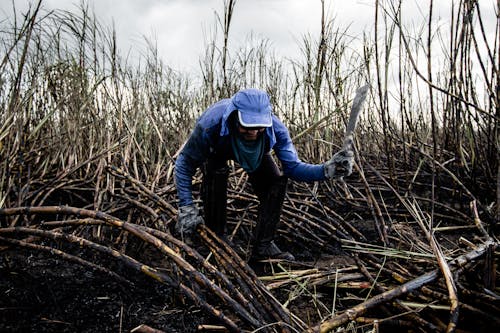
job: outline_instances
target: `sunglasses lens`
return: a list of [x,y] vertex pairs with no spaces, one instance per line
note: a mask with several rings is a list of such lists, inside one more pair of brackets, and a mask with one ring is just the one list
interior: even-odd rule
[[244,130],[247,131],[253,131],[258,130],[256,131],[261,131],[265,129],[264,127],[246,127],[240,124],[239,123],[239,127]]

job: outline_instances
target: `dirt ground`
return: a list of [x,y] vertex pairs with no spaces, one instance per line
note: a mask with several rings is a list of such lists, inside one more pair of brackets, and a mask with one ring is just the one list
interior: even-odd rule
[[[149,278],[142,274],[124,267],[111,267],[130,282],[121,282],[106,274],[59,259],[49,254],[38,251],[34,252],[16,248],[12,248],[0,253],[0,327],[0,332],[128,332],[142,324],[167,332],[197,332],[199,324],[217,324],[197,307],[183,302],[176,291]],[[352,264],[347,256],[337,256],[335,262],[342,266]],[[325,257],[314,264],[321,266],[332,265],[333,259]],[[272,274],[266,267],[254,267],[259,275]]]
[[[111,260],[105,261],[101,258],[93,258],[91,253],[87,253],[75,244],[68,253],[83,257],[124,277],[128,282],[120,281],[108,274],[64,260],[50,253],[15,247],[3,248],[0,246],[0,332],[128,332],[143,324],[165,332],[197,332],[200,324],[218,324],[193,304],[184,302],[178,291],[160,283],[137,271]],[[319,255],[317,251],[306,251],[302,248],[291,248],[289,243],[283,244],[282,248],[291,249],[301,263],[296,269],[303,269],[315,267],[328,270],[355,265],[354,259],[339,249],[333,253]],[[498,318],[485,322],[485,317],[477,316],[474,309],[461,309],[459,325],[462,332],[495,332],[490,324],[499,322]],[[311,306],[311,298],[297,299],[289,305],[292,312],[299,315],[308,323],[317,324],[319,320],[315,308]],[[337,293],[338,310],[346,309],[358,304],[367,296],[368,289],[344,290]],[[166,267],[162,262],[162,258],[142,248],[133,252],[134,257],[139,256],[155,266]],[[324,293],[329,301],[335,291],[330,287],[313,291],[320,297]],[[252,266],[259,276],[273,274],[266,266]],[[381,325],[381,332],[408,332],[405,330]],[[440,311],[441,320],[446,323],[448,319],[448,311]],[[386,314],[375,313],[366,314],[378,318],[385,318]],[[282,302],[286,302],[288,295],[275,295]],[[369,324],[366,330],[359,330],[356,332],[368,332]],[[478,281],[477,275],[470,281]],[[363,230],[370,234],[371,230]],[[51,244],[54,249],[57,244]],[[498,302],[491,305],[498,306]]]
[[[39,252],[32,252],[22,249],[11,248],[0,253],[0,332],[128,332],[142,324],[167,332],[197,332],[200,324],[217,324],[197,307],[183,302],[176,291],[128,268],[116,266],[111,268],[131,282],[121,282],[107,274],[59,259],[50,254]],[[461,312],[460,327],[463,332],[494,332],[492,325],[465,309]],[[348,266],[355,264],[349,256],[338,255],[323,258],[314,262],[315,267],[331,268],[331,265]],[[314,312],[309,305],[310,299],[306,299],[302,302],[297,299],[291,308],[292,312],[299,313],[315,322]],[[352,303],[344,303],[343,307],[352,307],[360,301],[357,297]],[[392,332],[402,332],[400,327],[384,327]],[[271,272],[258,271],[260,276]],[[443,312],[443,320],[447,319],[447,312]],[[318,295],[327,291],[318,290]],[[339,299],[347,295],[338,294]]]
[[39,253],[31,254],[23,250],[2,252],[0,259],[0,322],[0,332],[127,332],[142,324],[169,332],[194,332],[198,324],[206,321],[203,314],[197,309],[181,304],[171,288],[152,282],[143,275],[139,276],[134,272],[127,272],[125,276],[134,283],[122,283],[102,272],[93,272],[86,268]]

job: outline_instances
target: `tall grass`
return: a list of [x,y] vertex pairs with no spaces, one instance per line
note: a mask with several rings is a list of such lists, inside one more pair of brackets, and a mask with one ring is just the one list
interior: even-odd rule
[[[374,28],[361,36],[351,36],[348,27],[340,27],[323,9],[320,36],[304,35],[301,44],[302,57],[298,59],[277,58],[268,41],[250,36],[245,47],[233,50],[230,37],[231,16],[238,8],[236,1],[225,1],[207,42],[205,56],[200,59],[200,84],[187,74],[177,72],[161,60],[153,43],[149,43],[140,60],[133,63],[119,53],[114,29],[102,26],[85,4],[75,13],[58,10],[46,13],[40,1],[23,14],[1,21],[0,109],[0,207],[41,204],[53,187],[92,183],[95,192],[80,194],[94,196],[94,209],[102,208],[114,190],[117,180],[105,172],[105,165],[119,165],[161,192],[172,191],[173,159],[201,111],[216,99],[228,97],[241,88],[251,86],[266,89],[272,97],[275,111],[289,126],[302,159],[316,164],[327,160],[340,142],[351,99],[356,88],[367,81],[371,83],[371,94],[358,129],[357,140],[361,168],[371,164],[401,191],[410,191],[423,184],[432,188],[431,199],[440,200],[439,185],[451,187],[459,202],[475,197],[482,205],[485,220],[493,221],[498,213],[497,185],[500,178],[498,161],[499,77],[499,6],[485,10],[472,0],[450,1],[450,25],[438,26],[434,23],[432,1],[422,25],[411,30],[404,22],[414,13],[407,13],[400,2],[378,0],[374,2]],[[487,28],[485,23],[496,19],[496,26]]]

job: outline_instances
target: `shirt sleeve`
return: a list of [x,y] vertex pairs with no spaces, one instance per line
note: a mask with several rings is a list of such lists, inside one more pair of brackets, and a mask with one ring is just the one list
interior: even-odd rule
[[207,158],[209,154],[211,141],[205,131],[200,124],[197,124],[194,129],[183,148],[178,157],[175,164],[175,181],[179,203],[179,207],[193,204],[192,187],[192,180],[196,171]]
[[311,182],[316,181],[325,180],[324,168],[324,164],[311,164],[302,162],[299,158],[296,150],[293,144],[288,130],[281,121],[276,120],[274,124],[274,131],[276,138],[276,142],[273,148],[278,158],[281,162],[285,176],[297,181]]

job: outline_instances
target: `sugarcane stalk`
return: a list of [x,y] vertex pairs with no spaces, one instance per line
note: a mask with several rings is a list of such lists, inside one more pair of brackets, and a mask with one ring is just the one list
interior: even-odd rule
[[[417,315],[406,306],[402,304],[401,300],[395,300],[394,305],[396,309],[402,310],[405,314],[412,322],[425,328],[425,331],[431,331],[433,332],[438,331],[438,327]],[[387,292],[389,290],[385,287],[384,287],[374,279],[366,267],[358,256],[356,254],[355,259],[358,266],[363,275],[369,280],[373,287],[381,293]]]
[[105,221],[107,224],[124,229],[154,246],[169,257],[183,272],[189,279],[212,293],[218,297],[226,304],[230,306],[238,313],[242,316],[242,318],[254,327],[259,327],[263,324],[257,320],[245,309],[231,298],[226,292],[216,285],[178,255],[178,254],[156,237],[140,229],[140,227],[132,224],[124,222],[105,213],[97,211],[93,211],[65,206],[47,206],[43,207],[21,207],[0,209],[0,215],[8,215],[6,216],[25,214],[23,215],[40,214],[63,214],[89,217]]
[[[248,267],[247,263],[242,260],[233,249],[223,242],[209,229],[205,225],[200,225],[198,229],[199,234],[209,247],[211,247],[214,252],[217,251],[217,255],[222,256],[226,261],[231,263],[233,268],[248,285],[253,292],[256,298],[266,307],[267,311],[274,316],[276,320],[281,321],[287,324],[290,324],[290,319],[292,316],[268,291],[255,274],[253,270]],[[283,330],[287,330],[284,326]]]
[[[244,304],[249,310],[253,314],[260,320],[264,321],[262,316],[263,311],[259,312],[248,299],[249,293],[243,288],[243,293],[239,290],[236,287],[229,279],[227,275],[221,272],[197,252],[183,242],[175,238],[171,235],[162,231],[143,226],[140,227],[159,238],[164,239],[181,249],[191,258],[193,258],[200,267],[204,269],[225,285],[231,295],[236,298],[240,304]],[[229,272],[232,272],[232,267],[230,266],[223,265],[221,266]],[[236,282],[240,282],[238,278]]]
[[[102,273],[106,274],[119,281],[130,285],[133,283],[128,280],[114,272],[81,258],[67,253],[58,249],[47,246],[32,243],[21,240],[10,238],[0,236],[0,241],[14,245],[20,247],[28,248],[28,249],[50,253],[51,255],[58,256],[65,260],[76,263],[82,266],[86,266],[91,268]],[[16,227],[12,228],[6,228],[0,229],[0,233],[6,233],[10,231],[16,232]],[[7,230],[9,229],[15,229],[13,230]]]
[[[351,308],[342,313],[315,326],[309,329],[308,332],[318,332],[322,333],[329,332],[338,327],[358,317],[370,309],[378,305],[391,301],[396,298],[413,291],[427,284],[436,280],[439,276],[440,269],[436,269],[420,276],[402,285],[375,296],[366,301]],[[479,247],[479,248],[457,258],[450,262],[450,267],[457,268],[463,265],[469,261],[474,260],[482,256],[486,251],[487,247],[491,245],[491,241]]]
[[108,171],[116,176],[126,179],[141,193],[142,193],[149,197],[152,201],[156,203],[162,207],[162,210],[168,212],[173,215],[177,215],[177,209],[161,197],[149,189],[141,182],[133,177],[122,169],[114,166],[107,166]]

